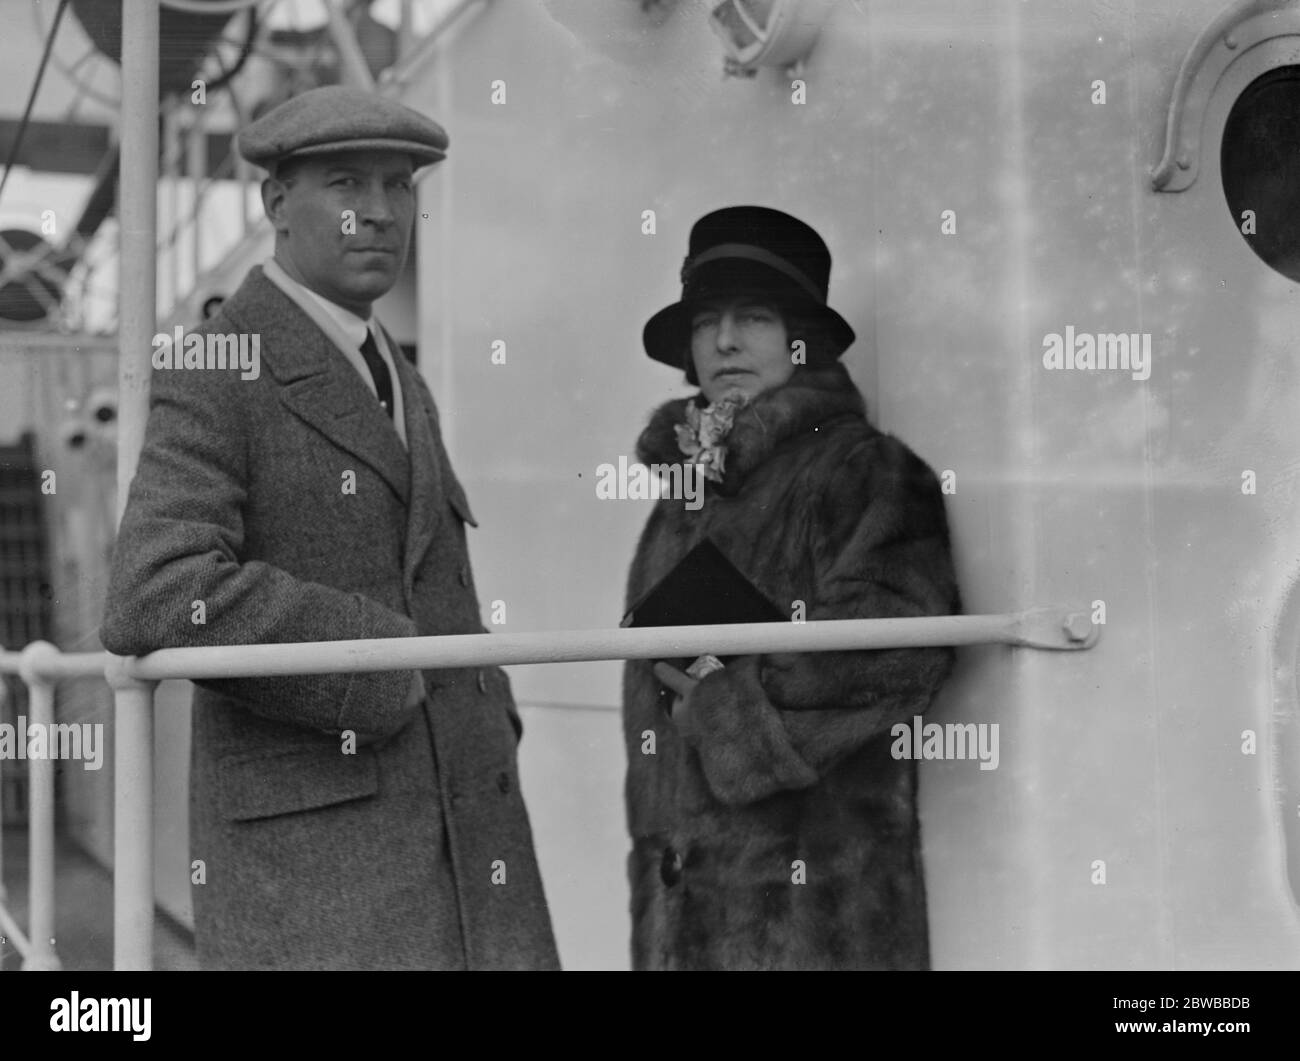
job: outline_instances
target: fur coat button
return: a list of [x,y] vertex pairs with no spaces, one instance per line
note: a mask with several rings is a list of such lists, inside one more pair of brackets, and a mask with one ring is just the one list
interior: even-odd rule
[[681,854],[670,846],[665,848],[661,861],[660,870],[661,879],[666,886],[671,887],[678,883],[681,879],[683,862]]

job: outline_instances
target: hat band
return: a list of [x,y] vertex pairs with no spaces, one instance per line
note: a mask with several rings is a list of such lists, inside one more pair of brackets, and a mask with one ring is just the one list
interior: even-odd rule
[[681,277],[683,284],[704,264],[721,259],[745,259],[763,264],[781,273],[793,281],[819,303],[825,304],[825,295],[811,280],[808,276],[785,259],[759,246],[739,243],[717,244],[693,258],[688,257],[683,265]]

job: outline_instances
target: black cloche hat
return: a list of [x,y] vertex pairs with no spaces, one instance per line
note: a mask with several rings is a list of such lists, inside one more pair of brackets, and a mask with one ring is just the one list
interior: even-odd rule
[[709,213],[696,222],[689,236],[689,251],[681,270],[683,288],[681,300],[657,312],[645,325],[642,340],[649,357],[680,369],[689,339],[689,319],[695,305],[702,299],[744,294],[767,294],[796,305],[803,312],[822,320],[833,339],[837,358],[856,338],[851,326],[826,303],[832,257],[824,241],[813,228],[783,211],[757,206],[732,206]]

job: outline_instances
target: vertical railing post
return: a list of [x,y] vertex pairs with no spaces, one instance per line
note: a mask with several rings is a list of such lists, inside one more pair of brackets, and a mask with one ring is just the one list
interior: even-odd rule
[[202,217],[208,160],[204,107],[190,107],[189,112],[189,123],[186,150],[186,165],[192,197],[192,207],[189,220],[192,228],[192,274],[187,285],[187,292],[194,291],[203,272],[203,232]]
[[55,745],[54,678],[50,675],[61,654],[55,646],[44,640],[28,644],[21,654],[20,673],[30,692],[28,707],[28,732],[45,734],[45,754],[28,756],[29,802],[29,937],[31,948],[22,965],[23,970],[58,970],[61,966],[55,950],[55,763],[58,750]]
[[162,105],[162,176],[165,182],[165,201],[161,260],[164,266],[161,271],[165,292],[158,302],[169,312],[174,312],[181,293],[179,278],[180,259],[181,195],[180,169],[182,124],[180,118],[181,107],[175,95],[169,95]]
[[[0,907],[4,907],[7,902],[7,890],[5,885],[4,864],[4,848],[2,835],[4,818],[4,801],[3,797],[4,787],[4,757],[0,755]],[[5,672],[0,671],[0,719],[3,719],[3,708],[6,702],[8,694],[8,685],[5,679]],[[0,644],[0,654],[5,654],[4,648]]]
[[240,201],[240,230],[241,238],[247,235],[250,227],[251,215],[249,200],[249,185],[254,176],[251,165],[235,150],[234,159],[234,178]]
[[120,188],[119,401],[117,475],[117,507],[119,520],[127,501],[129,485],[135,473],[147,419],[149,375],[151,370],[152,338],[156,330],[158,110],[159,17],[158,0],[124,0],[123,27]]
[[[157,220],[159,60],[159,0],[123,0],[120,202],[121,257],[119,325],[119,438],[117,468],[119,522],[137,466],[147,419],[152,337],[157,325]],[[114,966],[119,969],[148,969],[152,962],[153,898],[152,758],[153,752],[152,684],[133,681],[124,673],[122,660],[112,659],[105,671],[115,691],[115,741]]]
[[153,694],[157,683],[134,679],[126,673],[124,658],[111,657],[104,673],[115,694],[114,911],[114,969],[119,970],[148,970],[152,968],[154,913],[153,760]]

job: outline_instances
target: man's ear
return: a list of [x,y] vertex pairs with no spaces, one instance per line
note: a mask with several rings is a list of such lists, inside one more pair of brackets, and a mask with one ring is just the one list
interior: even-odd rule
[[273,177],[269,177],[262,182],[260,190],[265,213],[277,233],[283,233],[288,231],[284,208],[285,199],[288,192],[288,185]]

